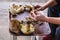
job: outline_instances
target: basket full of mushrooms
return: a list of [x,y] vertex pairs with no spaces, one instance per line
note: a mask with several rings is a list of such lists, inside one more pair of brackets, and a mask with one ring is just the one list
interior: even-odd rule
[[34,19],[28,18],[27,17],[32,11],[34,7],[35,6],[29,5],[21,5],[13,4],[9,7],[9,11],[10,17],[9,15],[10,19],[10,28],[9,26],[10,31],[16,34],[20,34],[21,31],[22,33],[27,35],[31,34],[35,32],[35,27],[34,26],[36,23],[41,24],[43,23],[39,21],[36,21],[32,20]]

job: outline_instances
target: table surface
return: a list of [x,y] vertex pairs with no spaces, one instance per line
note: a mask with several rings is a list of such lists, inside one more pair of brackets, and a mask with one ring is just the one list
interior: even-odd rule
[[[13,36],[11,34],[10,36],[9,29],[9,10],[8,12],[9,4],[12,2],[0,2],[0,40],[13,40]],[[46,13],[46,11],[43,12]],[[19,37],[18,40],[20,39]],[[37,2],[36,4],[38,4]],[[42,2],[41,4],[43,4]],[[22,2],[22,4],[23,4],[23,3]],[[33,4],[34,4],[34,3],[33,2]],[[40,4],[40,3],[39,2],[39,4]],[[2,4],[2,5],[1,6],[1,4]],[[47,23],[47,25],[48,25],[48,24]]]

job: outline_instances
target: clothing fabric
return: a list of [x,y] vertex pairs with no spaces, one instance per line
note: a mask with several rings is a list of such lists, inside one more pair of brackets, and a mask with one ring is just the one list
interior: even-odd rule
[[[55,0],[57,3],[58,4],[52,7],[49,7],[48,10],[48,17],[60,17],[60,0]],[[51,29],[51,35],[54,36],[55,36],[56,28],[60,25],[50,24],[49,22],[49,25]]]
[[56,36],[55,40],[60,40],[60,25],[56,30],[56,31],[55,38]]

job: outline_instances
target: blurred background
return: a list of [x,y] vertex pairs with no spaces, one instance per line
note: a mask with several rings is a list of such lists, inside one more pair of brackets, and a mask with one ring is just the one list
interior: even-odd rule
[[[28,36],[18,36],[17,38],[13,39],[14,38],[9,32],[9,11],[8,10],[10,3],[15,2],[20,2],[18,3],[24,2],[23,5],[26,1],[26,3],[29,2],[36,3],[37,4],[41,4],[41,5],[47,2],[49,0],[0,0],[0,40],[17,40],[15,39],[19,40],[34,40],[34,37]],[[47,12],[47,10],[44,10],[44,13],[48,13]],[[43,40],[41,38],[38,40]],[[46,15],[47,14],[45,14],[45,15]],[[31,39],[31,38],[32,38],[33,39]]]
[[18,2],[30,2],[28,1],[35,2],[47,2],[47,0],[0,0],[0,1],[9,2],[15,2],[13,1]]

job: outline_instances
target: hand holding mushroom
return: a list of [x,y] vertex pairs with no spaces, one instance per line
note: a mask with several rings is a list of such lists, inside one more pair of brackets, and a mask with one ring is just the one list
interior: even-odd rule
[[40,11],[35,11],[37,12],[32,12],[29,16],[30,18],[36,21],[41,21],[45,22],[45,18],[47,18],[47,17],[40,13],[38,12]]

